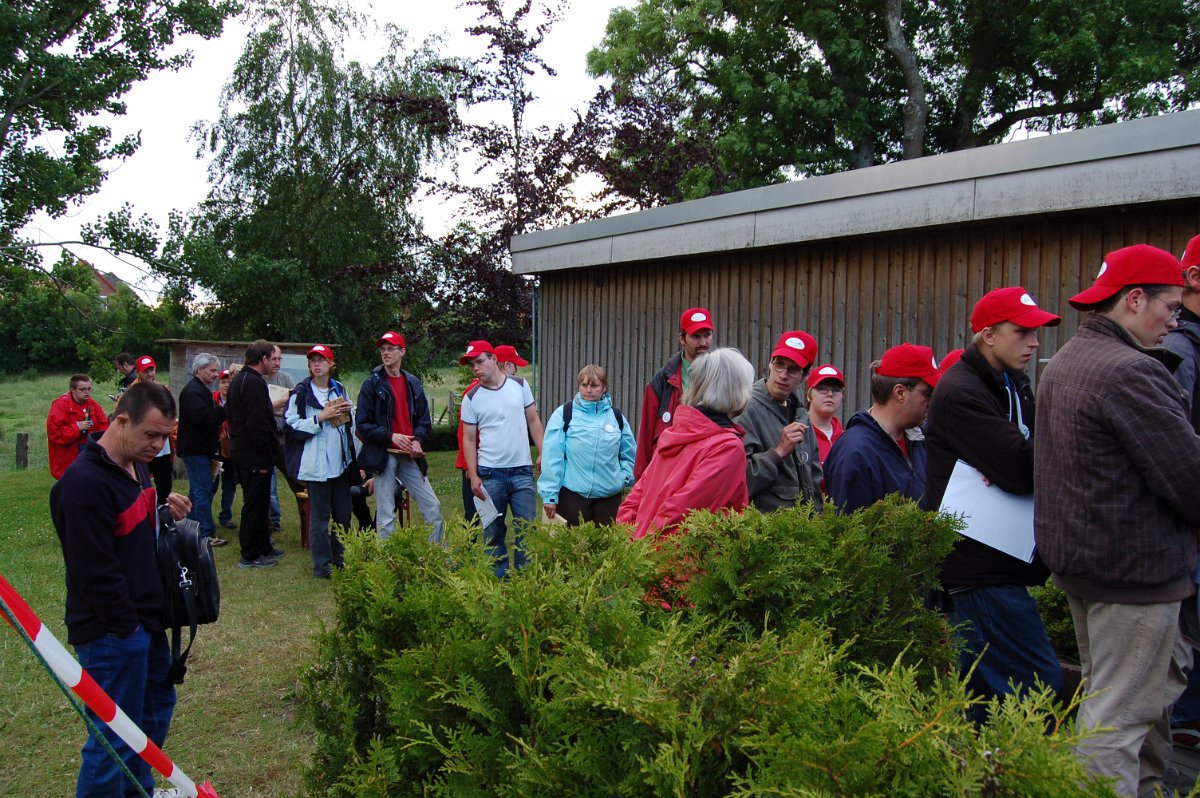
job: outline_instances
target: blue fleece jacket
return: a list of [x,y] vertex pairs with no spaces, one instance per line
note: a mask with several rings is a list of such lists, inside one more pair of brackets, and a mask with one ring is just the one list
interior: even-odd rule
[[577,393],[573,401],[572,419],[564,436],[563,429],[563,406],[556,408],[546,426],[542,452],[541,475],[536,486],[544,503],[557,504],[561,486],[589,499],[606,498],[617,494],[633,484],[633,472],[636,453],[636,443],[628,418],[619,425],[608,393],[597,402],[586,401]]

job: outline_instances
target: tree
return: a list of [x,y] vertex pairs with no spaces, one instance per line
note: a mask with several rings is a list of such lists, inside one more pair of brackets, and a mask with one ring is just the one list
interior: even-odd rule
[[[164,55],[177,36],[191,32],[209,39],[220,34],[224,20],[236,9],[236,0],[6,0],[0,15],[0,161],[0,247],[12,245],[21,227],[40,209],[55,217],[64,213],[70,201],[96,192],[105,178],[104,160],[131,156],[140,142],[135,135],[111,144],[111,129],[95,119],[101,114],[124,115],[123,95],[136,83],[159,69],[176,69],[188,62],[190,54]],[[62,135],[56,154],[42,137]]]
[[402,94],[420,98],[439,97],[447,80],[424,68],[434,56],[424,47],[405,57],[404,33],[390,28],[391,52],[370,68],[344,57],[344,43],[363,29],[365,20],[343,5],[306,0],[264,0],[250,10],[251,34],[223,94],[220,119],[196,128],[202,153],[211,153],[212,192],[196,213],[174,218],[158,267],[172,282],[181,301],[202,311],[202,325],[226,335],[262,336],[282,340],[319,340],[350,345],[347,353],[365,358],[381,325],[421,326],[430,312],[427,297],[434,285],[418,258],[404,246],[416,224],[408,209],[424,165],[442,154],[444,135],[431,121],[437,102],[397,106],[375,102],[375,98]]
[[[806,3],[777,3],[761,0],[643,0],[632,8],[613,11],[602,43],[589,54],[589,71],[612,79],[611,91],[598,97],[593,106],[611,132],[588,164],[613,188],[641,206],[779,182],[797,174],[821,174],[1002,141],[1016,125],[1047,131],[1092,125],[1188,107],[1200,92],[1200,7],[1187,0],[1109,0],[1084,4],[1074,0],[1015,0],[1011,2],[909,0],[816,0]],[[627,190],[647,168],[657,190],[646,195]],[[674,193],[663,169],[676,169]]]

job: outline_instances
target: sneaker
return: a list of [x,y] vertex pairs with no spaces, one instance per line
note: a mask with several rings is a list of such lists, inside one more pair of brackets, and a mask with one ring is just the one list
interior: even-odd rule
[[209,538],[210,546],[214,548],[223,546],[227,545],[229,541],[218,536],[214,535]]
[[270,557],[275,558],[279,558],[283,557],[286,553],[283,549],[275,547],[274,546],[270,552]]
[[243,558],[239,558],[237,565],[238,569],[263,568],[278,566],[278,560],[264,556],[253,560],[247,560]]
[[219,522],[219,523],[222,528],[229,529],[237,529],[238,525],[230,520],[223,520]]
[[185,793],[178,788],[155,788],[152,798],[184,798]]

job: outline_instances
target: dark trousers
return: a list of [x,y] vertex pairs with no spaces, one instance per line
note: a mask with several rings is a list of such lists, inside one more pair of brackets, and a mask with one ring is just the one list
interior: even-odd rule
[[331,527],[331,522],[342,529],[349,529],[351,513],[350,469],[342,474],[334,479],[323,481],[311,481],[306,483],[310,502],[310,517],[309,532],[310,550],[314,577],[328,577],[333,567],[343,567],[343,546],[338,537],[339,531]]
[[243,491],[243,500],[239,531],[239,539],[242,558],[248,562],[270,553],[272,549],[268,521],[268,513],[270,494],[270,481],[272,470],[271,466],[251,465],[244,462],[238,462],[237,470],[240,484]]
[[556,513],[562,516],[570,526],[575,526],[583,522],[593,522],[600,525],[611,525],[614,521],[622,499],[620,492],[612,496],[595,499],[589,499],[563,486],[560,490]]
[[222,472],[214,488],[215,493],[218,484],[220,489],[221,503],[218,520],[223,523],[232,521],[232,512],[236,489],[239,481],[237,475],[236,465],[232,459],[226,459],[223,464]]
[[153,458],[149,465],[149,469],[155,486],[157,503],[161,505],[165,503],[172,489],[173,481],[172,458],[169,454]]

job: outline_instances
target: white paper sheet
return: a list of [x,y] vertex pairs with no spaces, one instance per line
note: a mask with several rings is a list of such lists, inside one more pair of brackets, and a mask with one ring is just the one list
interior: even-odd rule
[[499,512],[491,498],[487,495],[485,489],[485,498],[481,499],[477,497],[473,497],[474,502],[481,525],[484,529],[501,514]]
[[1032,562],[1034,555],[1034,503],[1032,495],[1018,495],[1007,493],[996,486],[985,484],[979,471],[960,460],[956,464],[949,481],[939,509],[949,514],[963,516],[967,525],[962,534],[1026,562]]

